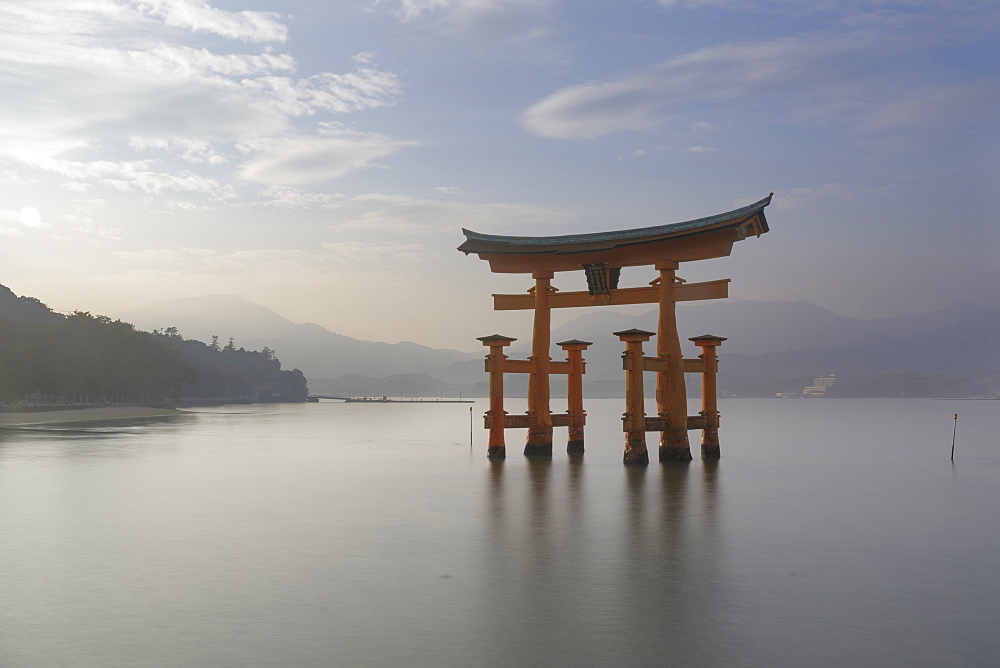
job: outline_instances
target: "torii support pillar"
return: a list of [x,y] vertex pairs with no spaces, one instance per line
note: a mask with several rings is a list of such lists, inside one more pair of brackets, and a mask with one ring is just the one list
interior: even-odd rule
[[718,363],[716,349],[727,338],[708,335],[703,335],[689,339],[702,349],[700,357],[704,362],[702,377],[702,408],[700,412],[704,419],[705,426],[702,431],[702,441],[701,448],[702,458],[716,460],[720,458],[720,448],[718,432],[720,420],[717,405],[717,387],[716,382]]
[[643,342],[648,341],[654,333],[636,329],[630,329],[613,333],[626,343],[626,350],[623,356],[623,365],[626,372],[626,411],[623,417],[623,424],[626,435],[623,462],[627,465],[647,465],[649,461],[646,443],[643,374]]
[[659,461],[688,461],[692,459],[687,432],[687,401],[682,354],[676,323],[675,272],[679,264],[675,262],[659,262],[654,266],[659,272],[659,305],[657,343],[658,356],[666,359],[666,371],[657,373],[656,394],[658,415],[667,420],[667,427],[660,435]]
[[583,406],[582,377],[584,370],[584,362],[581,353],[593,343],[573,339],[556,343],[567,352],[567,360],[570,366],[567,378],[567,412],[569,416],[567,454],[584,454],[584,438],[585,412]]
[[484,345],[489,347],[487,369],[489,373],[489,409],[486,415],[490,420],[487,458],[492,459],[504,459],[506,455],[504,432],[506,412],[503,407],[504,361],[507,359],[502,350],[517,339],[495,334],[487,337],[477,337]]
[[552,271],[536,271],[531,274],[536,281],[533,289],[534,305],[534,318],[532,340],[531,369],[529,377],[527,402],[529,425],[524,452],[525,456],[551,457],[553,427],[550,406],[549,376],[551,329],[551,313],[549,297],[552,290],[550,282],[554,275]]

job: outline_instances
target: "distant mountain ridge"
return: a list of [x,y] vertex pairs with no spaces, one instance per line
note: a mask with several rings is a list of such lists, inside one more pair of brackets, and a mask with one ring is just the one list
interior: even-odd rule
[[[720,378],[797,378],[830,373],[859,378],[894,372],[951,373],[1000,368],[1000,310],[969,303],[957,303],[936,311],[867,320],[840,316],[809,302],[762,301],[721,301],[678,305],[678,322],[685,356],[696,356],[697,349],[685,339],[705,333],[728,337],[721,350]],[[324,388],[324,380],[355,374],[352,386],[362,386],[361,376],[388,392],[388,385],[373,380],[422,373],[421,392],[438,380],[443,388],[470,387],[485,380],[481,353],[466,353],[405,342],[394,344],[357,340],[325,329],[313,323],[294,323],[268,308],[231,294],[159,301],[120,314],[121,318],[145,328],[178,327],[184,336],[208,340],[214,333],[224,341],[232,335],[240,346],[273,348],[287,365],[304,370],[314,390]],[[552,341],[576,338],[595,342],[586,354],[588,383],[621,379],[621,343],[610,332],[635,327],[656,331],[656,310],[636,315],[595,308],[553,330]],[[511,357],[527,357],[528,342],[520,341],[510,351]],[[553,357],[558,359],[561,351],[553,346]],[[329,386],[344,387],[339,381]]]
[[[705,333],[728,337],[720,349],[720,373],[738,377],[794,378],[829,373],[858,377],[894,372],[951,373],[1000,368],[1000,311],[976,304],[958,302],[937,311],[867,320],[839,316],[810,302],[736,301],[678,305],[678,326],[685,355],[695,356],[697,350],[686,339]],[[595,341],[588,353],[588,373],[603,378],[620,371],[620,361],[609,362],[612,355],[620,355],[621,344],[610,332],[631,327],[656,331],[656,310],[637,315],[609,312],[586,314],[555,329],[554,337],[577,338]]]
[[121,318],[145,328],[177,327],[183,336],[207,341],[215,334],[224,342],[234,336],[238,345],[253,348],[268,347],[275,350],[287,366],[302,369],[310,380],[337,377],[347,374],[381,377],[397,374],[424,373],[481,356],[447,349],[436,349],[406,341],[394,344],[359,340],[330,331],[314,323],[296,323],[283,317],[273,310],[235,295],[213,295],[202,297],[160,300],[120,313]]

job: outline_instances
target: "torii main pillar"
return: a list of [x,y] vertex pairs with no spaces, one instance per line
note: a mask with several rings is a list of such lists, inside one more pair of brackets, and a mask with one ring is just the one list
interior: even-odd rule
[[692,459],[687,432],[687,399],[681,347],[677,329],[675,289],[677,262],[659,262],[654,265],[659,273],[657,344],[658,357],[666,359],[666,369],[656,374],[656,400],[659,416],[667,420],[667,429],[661,432],[659,450],[659,461],[688,461]]
[[535,283],[533,290],[534,304],[534,314],[531,355],[530,360],[532,366],[529,375],[527,404],[529,424],[524,452],[525,456],[538,456],[551,457],[552,449],[553,427],[550,406],[550,388],[549,377],[551,334],[551,310],[549,304],[549,297],[551,289],[550,281],[555,275],[550,271],[537,271],[532,273]]

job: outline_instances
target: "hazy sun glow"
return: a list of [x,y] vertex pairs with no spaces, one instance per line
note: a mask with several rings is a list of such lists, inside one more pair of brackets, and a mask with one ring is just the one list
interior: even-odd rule
[[41,216],[40,212],[36,207],[28,206],[21,209],[18,213],[18,221],[23,225],[29,227],[38,227],[41,223]]

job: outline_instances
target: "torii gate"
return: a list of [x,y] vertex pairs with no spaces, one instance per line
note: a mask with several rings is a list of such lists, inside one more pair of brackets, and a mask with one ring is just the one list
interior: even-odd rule
[[[490,378],[490,408],[485,417],[490,432],[488,457],[505,458],[504,428],[528,428],[525,456],[551,456],[553,426],[570,426],[568,452],[583,452],[582,352],[590,343],[576,340],[558,343],[570,354],[565,363],[550,360],[550,313],[552,308],[658,303],[657,358],[642,357],[642,344],[655,334],[633,329],[614,333],[628,344],[623,363],[628,377],[626,389],[627,409],[622,425],[626,435],[624,463],[648,464],[645,431],[660,431],[659,460],[691,460],[687,429],[703,429],[702,457],[718,458],[718,412],[715,407],[715,347],[726,339],[707,335],[693,339],[704,351],[699,360],[683,360],[677,329],[675,303],[681,301],[727,298],[729,279],[687,284],[675,276],[679,263],[728,256],[734,243],[751,235],[758,236],[770,230],[763,212],[774,193],[754,204],[714,216],[674,224],[610,232],[546,237],[520,237],[480,234],[463,228],[466,240],[457,250],[478,255],[496,273],[530,273],[536,284],[525,294],[494,294],[494,310],[534,309],[531,357],[527,361],[507,360],[502,348],[516,339],[499,335],[479,338],[491,350],[486,362]],[[503,373],[529,373],[528,408],[526,416],[507,415],[503,408]],[[568,374],[568,413],[553,416],[549,406],[549,374]],[[703,372],[703,409],[700,416],[688,417],[684,372]],[[621,267],[652,265],[660,274],[648,287],[618,287]],[[550,283],[556,272],[580,270],[585,272],[589,291],[559,293]],[[643,408],[642,371],[656,371],[657,418],[646,418]]]

